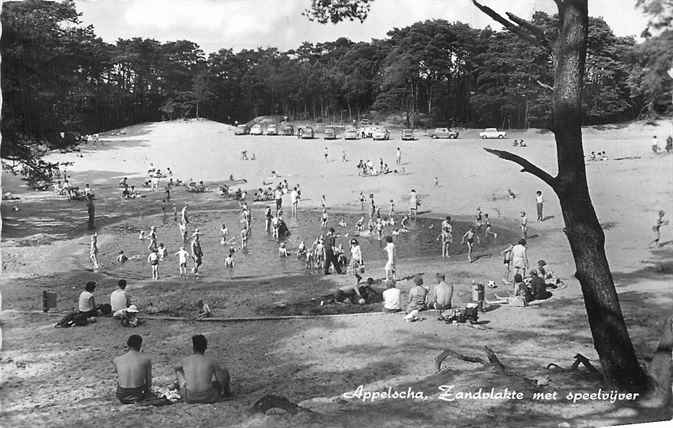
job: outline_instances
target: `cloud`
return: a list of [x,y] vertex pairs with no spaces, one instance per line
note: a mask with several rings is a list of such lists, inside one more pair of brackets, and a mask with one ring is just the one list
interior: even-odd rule
[[[332,40],[342,36],[358,41],[384,37],[393,27],[402,27],[427,19],[443,19],[466,22],[475,27],[501,27],[476,9],[470,0],[377,0],[373,2],[370,16],[365,23],[351,22],[324,25],[310,22],[300,13],[310,5],[310,0],[78,0],[77,4],[85,23],[94,25],[98,35],[111,42],[118,38],[143,37],[153,38],[163,41],[185,39],[195,41],[207,52],[225,48],[239,49],[272,46],[284,50],[294,48],[306,40],[314,42]],[[589,4],[591,14],[604,17],[618,35],[637,34],[645,27],[645,18],[634,9],[635,0],[591,0]],[[550,0],[511,0],[506,2],[484,1],[500,12],[510,11],[522,17],[530,17],[534,10],[554,11],[554,2]]]

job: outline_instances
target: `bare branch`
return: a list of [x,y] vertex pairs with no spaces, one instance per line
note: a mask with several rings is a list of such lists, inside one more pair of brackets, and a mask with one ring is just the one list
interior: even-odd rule
[[484,150],[501,158],[519,164],[522,168],[521,172],[527,172],[541,179],[551,187],[556,190],[557,184],[557,179],[548,173],[524,158],[510,152],[496,149],[484,148]]
[[536,83],[540,86],[551,91],[555,90],[554,89],[553,87],[540,81],[541,80],[536,80]]
[[441,363],[449,356],[453,356],[459,359],[469,362],[477,363],[486,364],[486,361],[479,357],[468,356],[449,349],[446,349],[435,358],[435,362],[436,370],[439,371],[441,370]]
[[550,47],[550,41],[546,36],[543,29],[507,11],[506,14],[509,18],[509,19],[535,36],[536,39],[546,47]]
[[472,0],[473,4],[484,13],[502,25],[509,30],[518,35],[518,36],[532,44],[536,45],[540,44],[537,38],[532,35],[521,27],[513,23],[502,16],[489,7],[485,6],[481,4],[476,0]]

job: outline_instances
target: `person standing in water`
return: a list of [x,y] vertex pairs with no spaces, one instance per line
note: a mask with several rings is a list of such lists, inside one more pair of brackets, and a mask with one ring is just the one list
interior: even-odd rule
[[97,233],[95,232],[91,235],[90,246],[90,261],[92,262],[92,266],[94,271],[98,270],[100,266],[98,260],[97,256],[98,254],[97,237]]

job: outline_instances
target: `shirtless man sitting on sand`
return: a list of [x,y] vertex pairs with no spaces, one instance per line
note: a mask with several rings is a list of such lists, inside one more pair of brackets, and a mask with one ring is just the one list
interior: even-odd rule
[[151,398],[152,374],[152,370],[150,358],[141,352],[142,338],[138,335],[131,335],[128,339],[127,343],[129,350],[127,353],[113,359],[116,371],[118,375],[118,382],[116,395],[120,402],[124,404],[133,404]]
[[194,354],[184,359],[181,366],[175,368],[175,370],[182,396],[186,403],[212,403],[226,399],[231,395],[229,383],[230,379],[228,371],[222,368],[212,359],[204,355],[207,345],[207,339],[202,335],[196,335],[192,337]]

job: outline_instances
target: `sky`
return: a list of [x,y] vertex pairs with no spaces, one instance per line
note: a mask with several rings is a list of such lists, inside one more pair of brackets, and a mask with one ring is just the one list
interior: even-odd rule
[[[363,24],[358,21],[324,25],[310,22],[301,14],[310,4],[312,0],[76,0],[77,8],[82,14],[81,21],[94,26],[96,33],[106,41],[113,42],[120,38],[143,37],[161,41],[188,40],[198,43],[207,54],[223,48],[240,49],[253,49],[259,47],[276,47],[282,50],[296,48],[304,41],[316,42],[331,41],[343,36],[355,41],[368,41],[374,38],[384,38],[389,30],[406,26],[428,19],[441,19],[465,22],[478,29],[488,25],[496,29],[502,28],[474,7],[471,0],[374,0],[368,19]],[[635,7],[635,0],[589,0],[589,13],[593,16],[602,16],[618,36],[639,35],[646,26],[646,19]],[[484,0],[481,2],[503,14],[508,11],[528,19],[535,9],[555,13],[555,3],[551,0]]]

